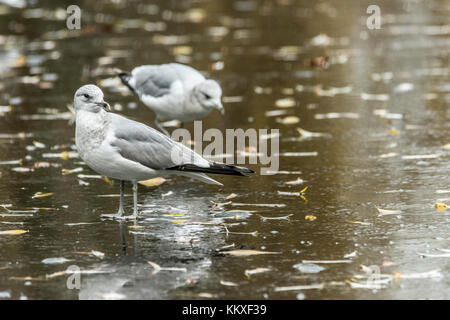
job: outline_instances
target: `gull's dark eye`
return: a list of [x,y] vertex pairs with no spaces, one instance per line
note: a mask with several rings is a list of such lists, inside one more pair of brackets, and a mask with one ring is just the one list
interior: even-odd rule
[[87,94],[83,94],[83,96],[87,99],[89,99],[91,97]]
[[206,99],[210,99],[211,97],[211,96],[205,93],[203,93],[203,94]]

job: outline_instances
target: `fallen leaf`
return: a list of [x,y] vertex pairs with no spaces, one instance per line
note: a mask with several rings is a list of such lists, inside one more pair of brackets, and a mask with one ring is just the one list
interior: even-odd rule
[[285,182],[285,184],[290,185],[296,185],[303,184],[304,182],[304,180],[299,177],[296,180]]
[[276,106],[282,108],[288,108],[293,107],[296,105],[296,101],[293,98],[290,97],[286,98],[278,99],[275,103]]
[[29,232],[26,230],[6,230],[4,231],[0,231],[0,235],[18,235],[23,234]]
[[350,263],[354,261],[350,260],[302,260],[302,263],[307,263],[324,264],[346,263]]
[[400,133],[399,130],[398,130],[394,128],[393,128],[389,130],[389,134],[392,135],[398,135]]
[[240,257],[245,256],[260,255],[277,254],[281,254],[281,252],[273,252],[267,251],[251,250],[241,249],[237,249],[235,250],[225,251],[221,251],[220,253],[233,256]]
[[226,286],[237,286],[239,285],[233,282],[226,281],[220,280],[220,284]]
[[229,200],[234,198],[237,197],[237,194],[233,193],[231,194],[224,199]]
[[245,270],[244,274],[245,274],[249,279],[251,275],[262,273],[268,272],[272,270],[271,268],[267,268],[259,267],[260,268],[250,269]]
[[51,196],[55,193],[48,193],[36,192],[32,197],[32,199],[41,198]]
[[289,217],[293,215],[294,214],[289,214],[289,215],[277,217],[271,217],[261,216],[260,214],[260,216],[263,221],[266,220],[289,220]]
[[296,116],[286,116],[288,117],[280,118],[276,118],[276,122],[287,125],[294,124],[300,122],[300,118]]
[[445,211],[447,209],[447,205],[444,203],[436,202],[434,206],[437,211]]
[[304,285],[288,286],[281,287],[277,287],[275,288],[275,292],[290,291],[307,290],[314,289],[318,289],[320,290],[324,288],[324,283],[319,283],[321,284]]
[[402,213],[402,211],[400,210],[391,210],[383,209],[376,207],[379,213],[378,216],[391,215],[397,215]]
[[313,221],[317,219],[317,217],[312,215],[307,215],[306,217],[305,215],[305,220]]
[[161,177],[156,177],[158,178],[155,178],[143,181],[139,181],[139,184],[141,184],[147,187],[153,187],[158,186],[162,184],[167,181],[167,180]]

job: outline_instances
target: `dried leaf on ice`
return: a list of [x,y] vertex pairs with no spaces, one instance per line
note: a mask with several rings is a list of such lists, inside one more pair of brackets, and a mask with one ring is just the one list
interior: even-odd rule
[[421,253],[418,253],[418,255],[428,258],[449,258],[450,256],[450,252],[446,252],[448,253],[438,254]]
[[434,269],[436,270],[425,271],[427,272],[409,273],[401,273],[395,272],[396,277],[402,279],[416,279],[435,278],[439,278],[443,277],[443,275],[440,271],[440,269]]
[[379,213],[378,216],[393,215],[397,215],[402,213],[402,211],[400,210],[391,210],[383,209],[376,207],[376,209],[377,209]]
[[32,197],[32,199],[41,198],[51,196],[55,193],[48,193],[36,192]]
[[276,106],[280,108],[287,108],[294,107],[296,104],[296,102],[294,98],[289,97],[287,98],[278,99],[275,103]]
[[296,129],[300,135],[300,138],[303,139],[307,139],[319,137],[330,137],[331,135],[327,133],[316,132],[312,132],[305,130],[301,128],[296,128]]
[[152,266],[154,270],[152,274],[155,274],[161,271],[172,271],[187,272],[187,270],[186,268],[170,267],[162,267],[155,263],[151,261],[148,261],[146,262]]
[[275,288],[275,292],[290,291],[307,290],[316,289],[320,290],[324,288],[324,283],[318,283],[320,284],[304,285],[286,286],[281,287],[277,287]]
[[289,215],[277,217],[268,217],[260,215],[260,216],[263,221],[268,220],[289,220],[289,217],[293,215],[294,214],[289,214]]
[[306,215],[305,218],[305,220],[313,221],[317,219],[317,217],[313,215]]
[[286,116],[288,117],[281,118],[277,118],[275,119],[277,123],[285,124],[286,125],[295,124],[299,122],[300,122],[300,118],[296,116]]
[[83,168],[81,167],[76,167],[78,168],[70,169],[62,169],[62,175],[68,175],[74,173],[82,172],[83,170]]
[[23,163],[23,159],[17,159],[19,160],[14,160],[0,161],[0,165],[4,165],[15,164],[22,165]]
[[97,224],[100,222],[81,222],[77,223],[67,223],[64,225],[69,226],[73,226],[84,225]]
[[262,255],[277,254],[281,254],[281,252],[273,252],[267,251],[253,250],[241,249],[237,249],[235,250],[226,251],[222,251],[219,253],[232,256],[241,257],[256,255]]
[[340,118],[353,119],[359,119],[360,117],[361,116],[357,113],[348,112],[338,113],[334,112],[332,113],[320,114],[316,114],[315,113],[314,118],[319,120],[324,119],[336,119]]
[[434,205],[435,209],[438,211],[445,211],[447,209],[447,205],[445,203],[437,202]]
[[382,154],[377,156],[377,158],[387,158],[396,157],[398,154],[394,152],[389,152],[391,153]]
[[52,258],[47,258],[42,260],[41,262],[45,264],[62,264],[70,261],[72,261],[63,257],[54,257]]
[[381,102],[390,100],[389,99],[389,95],[387,94],[377,94],[361,93],[361,98],[364,100],[377,101],[381,101]]
[[220,284],[226,286],[239,286],[239,285],[233,282],[226,281],[222,280],[220,280]]
[[15,230],[10,230],[0,231],[0,235],[18,235],[23,234],[28,232],[28,230],[21,230],[17,229]]
[[143,181],[139,181],[139,184],[141,184],[147,187],[153,187],[158,186],[162,184],[167,181],[167,180],[161,177],[156,177],[158,178],[155,178]]
[[285,184],[290,185],[296,185],[303,184],[305,181],[299,177],[296,180],[285,182]]
[[402,159],[404,160],[408,160],[425,159],[435,159],[440,157],[442,155],[438,154],[430,154],[428,155],[406,155],[402,156]]
[[302,263],[307,263],[324,264],[347,263],[351,263],[354,261],[350,260],[302,260]]
[[250,269],[245,270],[244,274],[245,274],[249,279],[251,275],[272,271],[272,269],[270,268],[258,267],[260,268]]
[[224,199],[228,200],[232,199],[238,196],[236,195],[238,194],[233,193],[229,195]]

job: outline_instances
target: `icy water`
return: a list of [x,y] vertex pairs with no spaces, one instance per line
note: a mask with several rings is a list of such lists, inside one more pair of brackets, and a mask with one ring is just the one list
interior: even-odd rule
[[[412,299],[450,299],[449,210],[436,210],[435,203],[450,204],[449,163],[450,148],[449,1],[380,1],[382,29],[369,30],[366,25],[368,1],[206,1],[160,1],[144,3],[136,1],[87,1],[79,4],[82,10],[81,30],[67,30],[64,10],[73,1],[38,1],[23,9],[0,4],[0,299]],[[69,105],[77,88],[86,83],[97,83],[115,111],[153,126],[153,113],[121,87],[110,68],[117,67],[128,70],[137,65],[173,62],[188,63],[221,83],[224,94],[225,117],[215,112],[203,121],[203,128],[280,129],[280,171],[273,175],[259,175],[262,164],[247,165],[257,172],[249,178],[217,177],[223,187],[202,184],[176,177],[156,187],[139,187],[140,220],[122,223],[100,219],[100,215],[117,211],[119,186],[96,176],[76,155]],[[81,289],[68,289],[69,265],[81,269]],[[311,58],[328,57],[329,67],[311,66]],[[131,185],[127,184],[126,211],[132,213]],[[298,128],[323,135],[301,136]],[[273,254],[249,255],[244,249]],[[298,193],[307,186],[302,198]]]

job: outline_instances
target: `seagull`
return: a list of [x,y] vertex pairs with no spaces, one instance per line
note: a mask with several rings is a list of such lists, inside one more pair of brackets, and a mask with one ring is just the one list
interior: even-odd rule
[[158,128],[167,135],[169,135],[166,129],[161,125],[160,121],[178,120],[183,123],[203,118],[210,114],[215,109],[219,110],[224,115],[224,110],[221,100],[222,91],[220,85],[215,81],[210,79],[206,79],[200,72],[186,65],[175,63],[155,65],[145,65],[134,68],[130,74],[119,69],[114,69],[125,86],[138,96],[140,100],[156,114],[155,123]]
[[105,102],[102,90],[93,84],[83,86],[77,90],[74,96],[75,121],[76,125],[75,134],[75,141],[79,155],[89,167],[100,174],[120,181],[120,202],[117,214],[103,215],[108,218],[125,219],[123,205],[125,181],[131,181],[133,193],[133,218],[138,218],[137,201],[138,192],[137,183],[151,178],[172,175],[177,175],[192,178],[210,184],[223,185],[205,174],[205,173],[243,176],[255,172],[247,168],[209,161],[182,144],[173,140],[160,132],[142,123],[131,120],[111,112],[109,104]]

